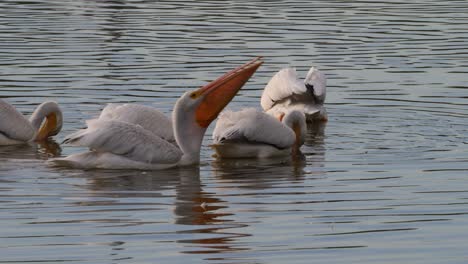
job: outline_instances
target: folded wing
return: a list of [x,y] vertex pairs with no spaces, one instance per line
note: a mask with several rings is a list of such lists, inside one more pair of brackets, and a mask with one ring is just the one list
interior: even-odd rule
[[171,120],[165,115],[153,107],[135,104],[108,104],[102,111],[98,119],[109,120],[117,120],[141,126],[162,138],[174,144],[175,143],[175,139]]
[[269,115],[251,108],[247,108],[237,112],[228,111],[224,112],[220,115],[213,133],[214,144],[218,144],[227,141],[243,141],[255,143],[262,143],[272,145],[278,148],[288,148],[294,144],[295,136],[293,131],[280,122],[280,121]]
[[66,137],[64,142],[75,146],[85,146],[96,152],[107,152],[123,156],[131,160],[148,163],[175,163],[179,161],[182,156],[182,152],[177,147],[146,129],[141,126],[117,120],[94,119],[87,121],[88,128],[78,131]]
[[274,105],[283,101],[294,95],[299,95],[307,93],[307,89],[303,82],[298,79],[296,71],[294,68],[285,68],[276,73],[268,83],[264,90],[262,94],[261,101],[261,105],[264,111],[271,109]]

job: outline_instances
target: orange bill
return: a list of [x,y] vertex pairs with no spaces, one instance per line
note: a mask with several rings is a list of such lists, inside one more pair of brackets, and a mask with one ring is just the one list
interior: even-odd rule
[[276,117],[281,123],[285,115],[285,113],[280,113],[276,115]]
[[233,98],[237,93],[255,72],[262,63],[261,57],[257,57],[251,61],[229,72],[194,92],[198,96],[203,96],[203,99],[196,111],[196,120],[201,127],[208,127],[209,125],[218,115]]
[[39,129],[36,136],[35,140],[38,141],[46,140],[49,136],[52,136],[54,131],[56,130],[58,123],[57,117],[55,113],[50,113],[52,114],[47,115],[45,120]]
[[295,134],[295,140],[294,144],[292,148],[292,152],[294,156],[295,155],[299,152],[299,150],[301,143],[301,139],[302,135],[301,128],[300,124],[298,122],[294,122],[292,128]]

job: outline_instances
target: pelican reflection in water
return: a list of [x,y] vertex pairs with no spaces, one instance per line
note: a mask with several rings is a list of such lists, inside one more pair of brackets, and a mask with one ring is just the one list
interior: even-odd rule
[[[174,242],[182,244],[182,253],[195,254],[208,251],[215,253],[230,251],[243,250],[244,248],[237,245],[237,238],[251,235],[243,232],[233,231],[232,229],[238,227],[245,227],[245,223],[233,223],[233,213],[229,211],[229,206],[228,202],[218,197],[216,192],[208,192],[204,189],[200,179],[200,168],[196,166],[191,166],[162,171],[107,170],[91,170],[78,173],[75,177],[82,177],[86,179],[86,188],[88,192],[84,198],[74,202],[70,205],[80,208],[85,212],[89,210],[97,210],[101,207],[105,207],[107,211],[124,212],[124,217],[116,222],[114,218],[110,220],[108,229],[113,223],[116,228],[115,232],[119,232],[122,225],[148,225],[148,235],[154,235],[154,229],[164,229],[162,233],[172,233],[167,237],[174,237]],[[140,216],[149,214],[154,218],[154,222],[142,222]],[[165,225],[170,223],[177,224],[172,231],[165,230]],[[127,207],[140,212],[128,215]],[[124,236],[121,247],[125,248],[126,241]],[[146,235],[143,230],[139,235]],[[133,238],[129,237],[130,243]]]

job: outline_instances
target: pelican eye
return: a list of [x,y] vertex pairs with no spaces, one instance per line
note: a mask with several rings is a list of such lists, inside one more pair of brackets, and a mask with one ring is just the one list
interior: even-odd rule
[[193,92],[190,94],[190,98],[194,99],[197,98],[197,93]]

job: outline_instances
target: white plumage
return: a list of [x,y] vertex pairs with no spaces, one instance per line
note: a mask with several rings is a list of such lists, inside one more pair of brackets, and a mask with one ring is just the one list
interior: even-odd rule
[[[304,114],[296,111],[290,112],[284,116],[283,122],[265,113],[252,108],[247,108],[237,112],[229,111],[225,111],[220,115],[213,133],[213,143],[212,147],[220,158],[263,158],[277,156],[287,155],[291,153],[291,149],[295,144],[302,145],[303,143],[306,127]],[[295,135],[298,131],[300,135]]]
[[172,123],[171,119],[153,107],[135,104],[118,104],[110,103],[102,111],[98,119],[107,120],[116,120],[133,124],[138,125],[160,137],[174,144],[175,142]]
[[[115,169],[131,168],[146,169],[160,169],[176,166],[183,154],[179,149],[168,141],[160,137],[151,131],[146,129],[139,125],[117,120],[108,119],[101,114],[100,118],[87,121],[87,128],[68,135],[63,142],[75,146],[87,147],[92,151],[71,155],[65,158],[51,160],[53,164],[63,165],[80,168],[92,168]],[[157,122],[157,120],[147,120],[147,122]]]
[[312,122],[316,120],[327,120],[327,114],[324,105],[326,94],[326,78],[324,74],[315,67],[311,67],[304,81],[299,80],[295,68],[286,68],[281,70],[275,74],[266,86],[262,94],[261,103],[263,110],[276,117],[279,113],[284,113],[289,111],[296,110],[305,113],[307,121]]
[[230,111],[226,111],[220,114],[213,133],[213,139],[215,144],[219,143],[226,140],[244,140],[252,142],[263,143],[275,146],[279,148],[286,148],[291,146],[294,142],[294,132],[283,124],[273,117],[257,110],[253,108],[246,108],[238,112]]
[[175,163],[179,161],[183,153],[176,147],[152,132],[142,127],[142,126],[115,120],[109,120],[95,119],[87,121],[87,128],[78,131],[72,134],[67,136],[64,142],[75,146],[85,146],[97,152],[110,152],[117,155],[122,155],[132,160],[148,163]]
[[62,126],[62,113],[57,103],[49,101],[45,102],[38,106],[29,119],[29,120],[14,107],[0,98],[0,145],[6,145],[23,144],[27,142],[36,140],[37,141],[44,140],[51,136],[58,134]]

